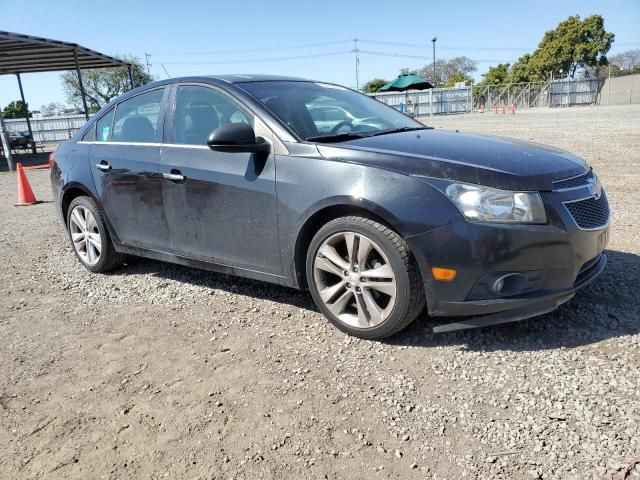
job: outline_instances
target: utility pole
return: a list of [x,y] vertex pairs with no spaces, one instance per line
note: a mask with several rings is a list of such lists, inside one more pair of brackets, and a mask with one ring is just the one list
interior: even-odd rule
[[146,64],[147,74],[150,75],[150,59],[151,55],[147,53],[145,53]]
[[433,47],[433,73],[434,87],[438,86],[437,85],[436,68],[436,56],[435,49],[437,38],[438,37],[433,37],[431,41],[432,41]]
[[354,39],[354,46],[353,51],[355,55],[355,66],[356,86],[356,90],[360,92],[359,83],[359,51],[357,43],[357,39]]

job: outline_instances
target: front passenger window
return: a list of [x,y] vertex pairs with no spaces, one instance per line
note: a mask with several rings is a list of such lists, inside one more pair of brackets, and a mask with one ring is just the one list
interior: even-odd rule
[[177,91],[175,105],[174,132],[174,143],[190,145],[206,145],[206,141],[209,134],[221,125],[233,123],[246,123],[253,126],[253,116],[224,94],[211,88],[198,86],[180,86]]

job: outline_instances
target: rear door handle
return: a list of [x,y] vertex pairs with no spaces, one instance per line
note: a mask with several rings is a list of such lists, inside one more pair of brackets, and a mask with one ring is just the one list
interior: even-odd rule
[[99,170],[106,171],[111,169],[111,167],[109,163],[107,161],[103,160],[100,163],[96,164],[96,166]]
[[163,173],[163,177],[171,181],[178,182],[184,181],[185,177],[178,171],[173,169],[171,173]]

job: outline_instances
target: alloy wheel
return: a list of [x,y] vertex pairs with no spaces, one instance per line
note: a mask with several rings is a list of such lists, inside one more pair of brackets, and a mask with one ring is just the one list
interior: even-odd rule
[[71,212],[69,225],[71,238],[74,248],[81,259],[88,265],[95,265],[100,259],[102,247],[100,232],[96,221],[90,210],[81,205],[77,205]]
[[371,328],[385,321],[393,310],[397,294],[396,278],[391,264],[379,245],[369,238],[357,232],[340,232],[329,237],[321,245],[314,260],[314,279],[319,296],[325,305],[341,322],[357,328]]

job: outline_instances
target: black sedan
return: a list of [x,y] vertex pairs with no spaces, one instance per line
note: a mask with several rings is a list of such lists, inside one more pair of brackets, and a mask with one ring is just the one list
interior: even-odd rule
[[[532,317],[554,309],[603,272],[610,214],[607,198],[595,173],[584,160],[558,149],[511,139],[434,130],[371,98],[341,86],[286,77],[231,75],[174,79],[148,84],[113,100],[52,156],[51,178],[57,209],[79,261],[92,272],[105,272],[119,266],[125,254],[137,255],[310,290],[319,310],[341,330],[365,338],[380,338],[399,332],[426,308],[429,315],[462,317],[435,330],[477,327]],[[317,113],[320,109],[342,112],[337,122]]]

